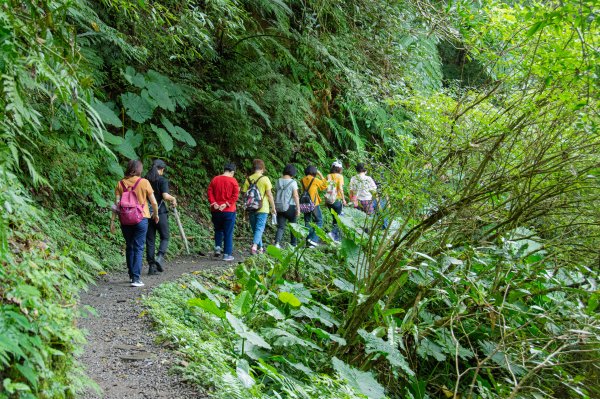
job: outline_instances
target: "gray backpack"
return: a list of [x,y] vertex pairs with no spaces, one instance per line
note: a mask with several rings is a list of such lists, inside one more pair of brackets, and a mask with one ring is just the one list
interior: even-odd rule
[[[282,186],[281,180],[277,180],[276,190],[275,201],[274,199],[275,207],[277,212],[286,212],[289,208],[290,201],[292,196],[285,197],[286,189],[295,181],[292,179],[289,180],[291,181],[284,186]],[[292,194],[293,197],[293,191]]]

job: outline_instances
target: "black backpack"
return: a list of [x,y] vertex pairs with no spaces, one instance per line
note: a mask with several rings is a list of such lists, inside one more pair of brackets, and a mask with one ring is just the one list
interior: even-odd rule
[[304,183],[303,185],[304,191],[300,197],[299,199],[300,207],[300,212],[304,214],[311,213],[316,207],[316,206],[312,198],[310,197],[309,192],[310,189],[315,179],[313,176],[313,178],[308,187],[308,188],[304,187]]

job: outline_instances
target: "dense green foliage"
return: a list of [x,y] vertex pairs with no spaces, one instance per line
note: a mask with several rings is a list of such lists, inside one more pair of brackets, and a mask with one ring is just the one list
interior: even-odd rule
[[[417,252],[398,266],[404,274],[388,288],[386,297],[375,305],[355,338],[345,339],[344,320],[351,320],[357,306],[368,301],[366,282],[370,279],[369,251],[387,252],[386,235],[395,233],[400,224],[368,234],[364,227],[375,227],[359,211],[348,211],[341,219],[345,237],[341,245],[319,252],[301,247],[289,252],[269,247],[268,256],[247,260],[232,276],[192,278],[159,289],[149,301],[151,314],[158,323],[160,333],[183,353],[186,366],[182,371],[191,379],[214,389],[215,397],[264,398],[289,397],[300,398],[345,397],[349,388],[370,398],[397,397],[424,398],[428,397],[527,398],[543,392],[551,397],[594,397],[598,394],[597,371],[591,366],[596,359],[599,342],[596,311],[598,301],[592,297],[585,307],[579,302],[589,281],[582,273],[567,269],[552,271],[553,263],[542,250],[543,242],[530,231],[516,230],[500,245],[450,247],[436,258]],[[336,375],[332,380],[323,386],[323,375]],[[332,244],[321,231],[322,238]]]
[[[395,397],[597,397],[598,323],[599,172],[598,91],[600,73],[598,19],[593,0],[539,3],[486,0],[481,2],[270,0],[192,1],[58,0],[6,0],[0,7],[0,178],[0,283],[0,377],[6,397],[71,397],[82,381],[72,356],[82,338],[73,323],[76,292],[89,280],[91,271],[119,263],[119,240],[108,235],[106,208],[126,158],[165,158],[197,250],[206,232],[192,221],[208,214],[202,198],[208,179],[228,159],[247,167],[253,157],[265,158],[271,176],[286,162],[325,164],[341,157],[347,166],[366,159],[373,175],[384,184],[389,228],[381,230],[384,214],[369,220],[347,218],[343,246],[319,252],[285,253],[247,263],[236,275],[237,296],[220,289],[221,299],[172,285],[158,291],[157,304],[169,297],[174,303],[153,312],[168,339],[189,342],[184,352],[195,366],[185,371],[192,378],[221,375],[209,384],[247,396],[356,397],[357,392]],[[227,340],[229,336],[258,341],[268,352],[258,354]],[[225,336],[192,330],[204,324],[221,328]],[[207,370],[205,355],[222,354]],[[192,311],[185,301],[199,295]],[[335,323],[324,316],[325,312],[335,313]]]

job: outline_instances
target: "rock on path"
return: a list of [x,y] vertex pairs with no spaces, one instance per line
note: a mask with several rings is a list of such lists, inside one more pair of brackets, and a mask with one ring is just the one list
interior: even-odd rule
[[178,398],[208,398],[198,388],[184,382],[181,377],[169,371],[177,362],[175,355],[168,350],[155,343],[155,335],[149,317],[143,315],[142,295],[148,295],[153,288],[161,283],[179,278],[182,274],[203,269],[213,269],[231,265],[224,262],[197,256],[177,259],[166,264],[164,272],[154,276],[143,275],[142,280],[146,286],[139,288],[130,287],[126,270],[101,276],[95,285],[81,295],[80,306],[89,305],[96,310],[97,316],[90,315],[79,319],[78,325],[87,332],[88,343],[79,359],[86,369],[87,375],[96,382],[103,392],[99,395],[91,388],[81,395],[81,399],[103,398],[107,399]]

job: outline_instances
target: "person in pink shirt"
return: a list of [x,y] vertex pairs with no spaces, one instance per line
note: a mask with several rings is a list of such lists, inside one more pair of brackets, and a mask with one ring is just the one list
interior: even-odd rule
[[223,252],[223,261],[233,261],[233,234],[236,218],[236,205],[239,195],[239,186],[237,180],[233,177],[236,169],[235,164],[229,163],[224,166],[224,173],[213,178],[208,187],[208,196],[215,233],[214,237],[215,241],[215,257],[220,257]]

